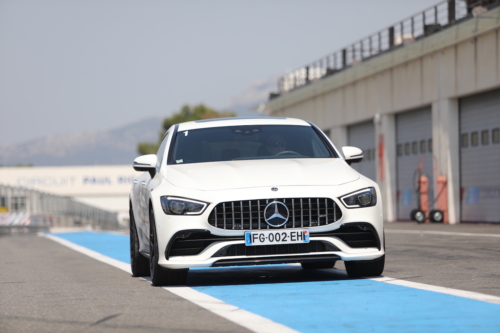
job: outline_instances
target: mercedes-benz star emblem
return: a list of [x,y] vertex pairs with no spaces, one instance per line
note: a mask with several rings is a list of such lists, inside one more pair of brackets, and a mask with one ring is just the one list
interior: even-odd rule
[[264,218],[267,224],[273,227],[279,227],[284,225],[288,220],[289,215],[289,211],[287,207],[284,203],[277,201],[273,201],[266,206],[264,210]]

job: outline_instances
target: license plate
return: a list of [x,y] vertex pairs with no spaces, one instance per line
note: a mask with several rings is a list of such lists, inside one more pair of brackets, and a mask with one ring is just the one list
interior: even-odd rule
[[309,243],[309,231],[306,229],[291,229],[287,230],[282,229],[280,230],[265,231],[247,232],[245,234],[245,245],[250,246],[262,245],[279,244]]

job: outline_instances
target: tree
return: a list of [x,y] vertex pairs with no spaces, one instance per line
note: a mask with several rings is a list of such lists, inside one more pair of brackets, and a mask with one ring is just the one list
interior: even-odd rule
[[228,117],[235,117],[237,114],[226,111],[218,111],[208,107],[203,104],[192,106],[184,105],[179,112],[175,113],[170,117],[163,120],[162,129],[159,135],[159,139],[157,143],[143,142],[138,144],[137,150],[140,155],[151,154],[155,154],[161,142],[161,140],[168,129],[173,125],[184,122],[197,120],[217,118]]

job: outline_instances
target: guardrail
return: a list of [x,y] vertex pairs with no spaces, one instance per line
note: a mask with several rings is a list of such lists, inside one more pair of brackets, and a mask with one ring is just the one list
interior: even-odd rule
[[25,226],[17,225],[8,225],[6,226],[0,225],[0,236],[4,235],[17,234],[35,233],[42,232],[46,232],[50,231],[50,227],[46,225],[29,225]]
[[60,196],[25,188],[0,185],[0,229],[12,231],[15,230],[42,228],[54,226],[59,227],[78,227],[82,226],[103,230],[118,229],[119,225],[116,213],[108,211],[79,202],[67,196]]
[[285,93],[308,84],[314,81],[337,73],[381,54],[400,48],[473,17],[481,14],[492,8],[500,5],[500,0],[446,0],[435,5],[395,24],[385,29],[381,30],[346,47],[284,75],[278,81],[278,93],[271,93],[269,98],[273,99]]

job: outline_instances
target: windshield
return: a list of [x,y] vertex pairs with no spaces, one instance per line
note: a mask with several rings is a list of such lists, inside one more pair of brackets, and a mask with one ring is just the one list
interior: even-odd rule
[[236,126],[209,128],[177,132],[172,157],[168,164],[180,164],[224,161],[239,160],[300,158],[330,158],[334,157],[323,141],[312,127],[308,126],[286,125],[253,125],[249,126]]

